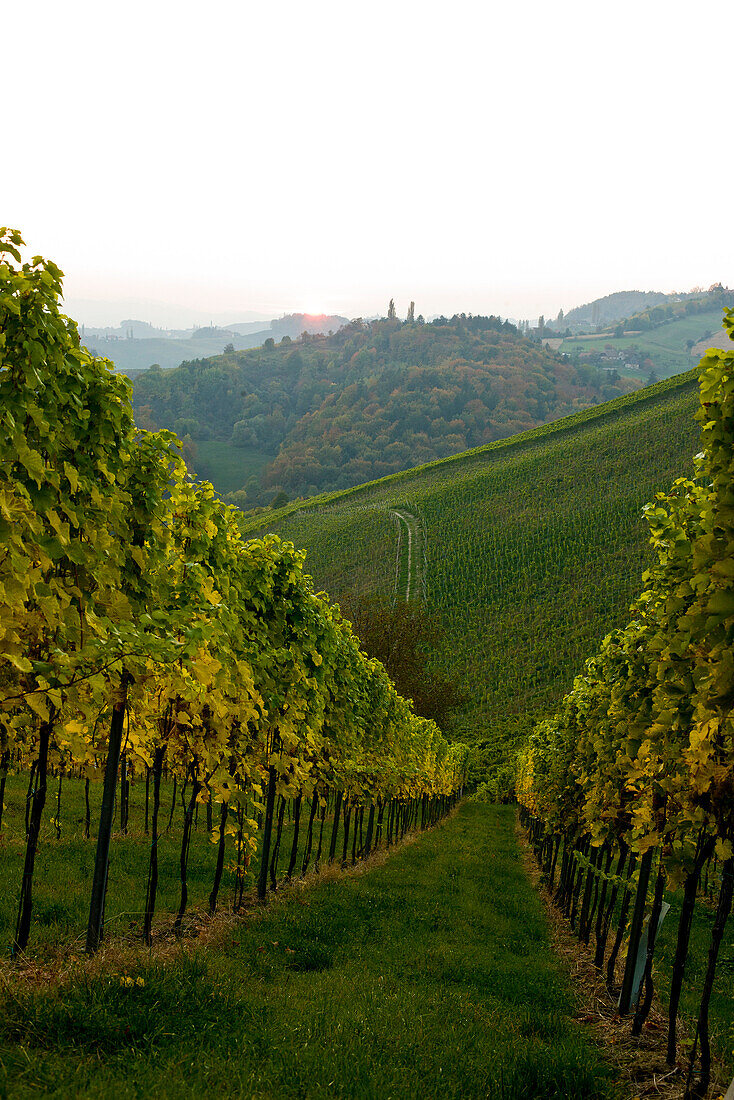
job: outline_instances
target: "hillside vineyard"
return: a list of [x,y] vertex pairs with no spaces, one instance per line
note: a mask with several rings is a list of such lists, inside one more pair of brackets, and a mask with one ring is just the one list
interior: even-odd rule
[[[706,1095],[732,1014],[731,1000],[713,987],[734,893],[734,688],[734,352],[710,350],[695,370],[542,426],[358,486],[248,515],[225,505],[209,483],[193,480],[174,434],[135,425],[129,381],[81,346],[75,324],[60,313],[61,271],[38,257],[23,264],[19,233],[0,232],[0,599],[0,865],[15,889],[0,894],[0,924],[16,960],[26,959],[34,938],[56,951],[86,923],[86,953],[95,954],[116,920],[147,947],[197,931],[226,904],[237,914],[327,864],[343,870],[445,819],[471,786],[478,796],[447,825],[465,837],[504,830],[506,871],[523,875],[511,835],[516,812],[504,805],[489,832],[482,801],[513,802],[555,901],[593,957],[620,1015],[632,1014],[632,1035],[642,1036],[657,984],[668,1002],[667,1059],[671,1071],[682,1063],[679,1014],[698,1016],[688,1050],[686,1097]],[[429,622],[430,662],[447,698],[459,700],[443,731],[399,694],[382,663],[366,654],[349,621],[350,605],[374,595]],[[467,904],[480,866],[494,873],[487,851],[455,861],[439,889]],[[500,322],[474,325],[455,319],[437,327],[440,338],[516,339]],[[303,972],[333,964],[334,954],[312,944],[297,962]],[[672,951],[657,933],[670,906],[677,933]],[[424,907],[412,919],[433,934],[442,930]],[[523,947],[499,975],[500,986],[526,959]],[[577,1079],[602,1080],[581,1053]],[[460,869],[472,865],[473,885],[466,893]],[[726,309],[725,330],[734,334],[734,310]],[[466,974],[447,957],[445,974]],[[426,845],[411,863],[426,868]]]
[[[691,457],[698,448],[699,429],[693,416],[697,404],[695,371],[515,438],[342,493],[287,507],[263,525],[263,516],[244,522],[246,533],[276,532],[307,549],[307,567],[317,582],[348,608],[354,591],[394,593],[398,528],[394,512],[404,510],[421,519],[422,584],[436,627],[432,658],[442,674],[459,684],[467,700],[452,718],[451,734],[485,744],[486,766],[504,765],[510,745],[526,734],[533,720],[548,713],[570,687],[580,663],[612,625],[623,623],[650,555],[642,507],[679,474],[692,468]],[[506,783],[512,789],[511,768]]]

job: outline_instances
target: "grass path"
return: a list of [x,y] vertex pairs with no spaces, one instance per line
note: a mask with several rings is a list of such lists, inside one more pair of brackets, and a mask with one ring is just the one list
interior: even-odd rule
[[396,851],[382,866],[322,883],[276,902],[256,918],[237,925],[221,948],[204,950],[184,941],[180,954],[163,965],[152,961],[102,976],[84,970],[62,991],[44,987],[5,989],[0,998],[0,1096],[186,1097],[190,1096],[410,1098],[589,1098],[610,1096],[609,1074],[575,1022],[567,983],[550,949],[540,902],[523,870],[514,835],[513,810],[467,803],[441,827]]
[[[398,520],[398,537],[395,588],[395,598],[408,603],[419,595],[421,590],[420,561],[421,550],[420,529],[420,520],[412,514],[403,510],[393,510],[391,514]],[[403,525],[406,533],[405,545],[403,544],[402,531]]]

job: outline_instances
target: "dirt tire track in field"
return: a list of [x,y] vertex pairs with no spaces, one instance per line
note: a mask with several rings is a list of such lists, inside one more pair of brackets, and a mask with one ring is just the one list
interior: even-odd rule
[[397,519],[399,532],[396,562],[396,571],[394,595],[395,599],[403,598],[401,587],[401,578],[404,555],[402,544],[402,524],[407,532],[407,560],[404,602],[409,603],[412,596],[418,591],[420,578],[419,573],[418,554],[414,552],[414,542],[420,543],[420,519],[409,511],[392,509],[391,514]]

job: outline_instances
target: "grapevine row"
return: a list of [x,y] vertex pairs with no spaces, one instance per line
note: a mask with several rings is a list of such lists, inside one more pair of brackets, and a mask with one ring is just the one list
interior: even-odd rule
[[[731,906],[734,881],[734,369],[734,353],[712,350],[701,361],[699,419],[703,443],[692,480],[680,478],[645,509],[657,560],[643,576],[643,592],[632,606],[629,625],[608,635],[578,677],[556,716],[539,722],[519,758],[517,794],[538,851],[553,882],[559,870],[558,898],[587,944],[595,918],[596,964],[602,967],[613,913],[618,914],[617,936],[606,968],[610,983],[626,927],[628,948],[619,1004],[623,1013],[636,1006],[633,1032],[639,1034],[652,1000],[652,959],[667,884],[683,888],[669,1008],[668,1061],[676,1059],[676,1024],[695,903],[704,867],[716,858],[720,889],[689,1077],[700,1046],[702,1073],[691,1094],[704,1095],[710,1082],[709,1004],[719,948]],[[650,881],[654,882],[643,983],[636,986],[634,976]],[[724,326],[734,333],[734,311],[726,310]]]
[[[219,803],[217,876],[221,873],[227,835],[255,852],[258,817],[263,825],[259,894],[265,896],[275,804],[311,798],[312,814],[334,791],[340,807],[396,812],[406,822],[421,804],[424,819],[453,798],[464,782],[466,750],[446,742],[434,724],[418,717],[395,690],[382,665],[363,654],[349,624],[303,571],[303,554],[273,536],[244,543],[232,510],[221,503],[210,486],[189,481],[172,433],[138,431],[132,419],[129,382],[81,346],[75,325],[60,313],[61,271],[39,257],[22,264],[20,234],[3,230],[0,234],[0,759],[3,767],[32,767],[27,843],[14,949],[22,952],[29,942],[35,861],[50,771],[104,781],[87,939],[88,951],[100,945],[118,769],[146,770],[153,779],[152,841],[143,930],[149,940],[156,896],[159,793],[163,771],[179,780],[187,792],[182,838],[180,923],[187,901],[186,868],[193,816],[200,801]],[[242,817],[247,806],[255,806],[257,817]]]

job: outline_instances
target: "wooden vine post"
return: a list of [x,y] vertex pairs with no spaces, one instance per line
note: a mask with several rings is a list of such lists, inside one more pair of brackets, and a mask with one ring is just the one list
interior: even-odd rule
[[113,707],[108,749],[105,767],[104,783],[94,869],[86,943],[86,952],[93,955],[98,949],[102,938],[104,909],[109,863],[110,842],[114,817],[115,799],[129,680],[129,674],[123,670],[120,680],[120,694]]

